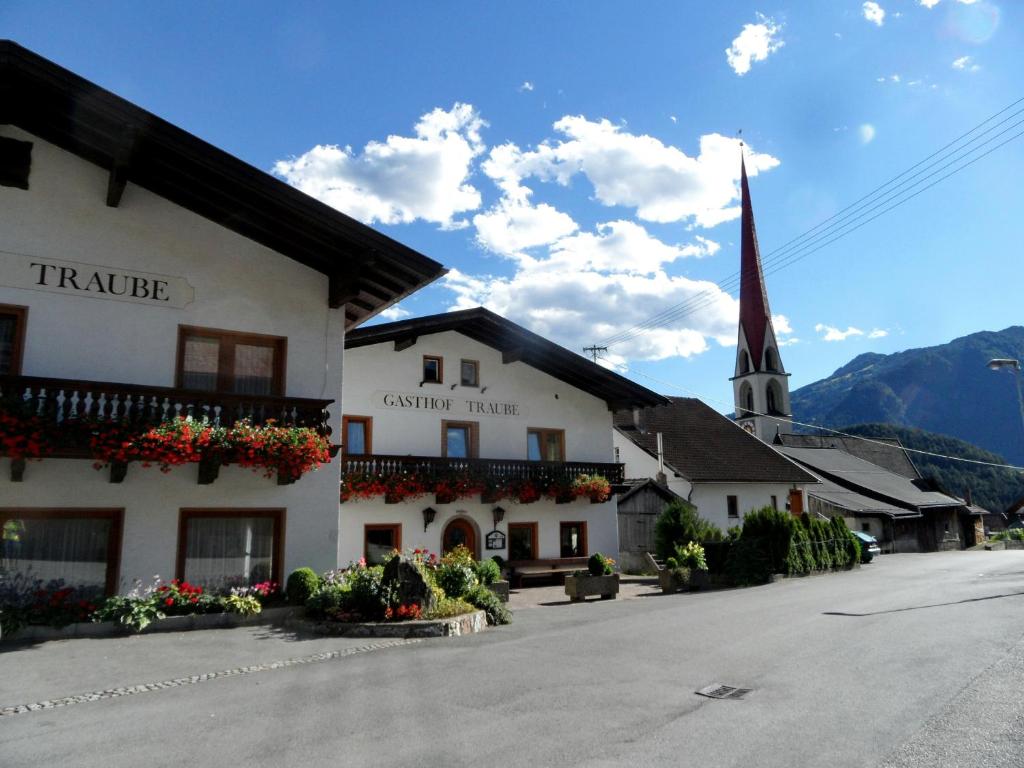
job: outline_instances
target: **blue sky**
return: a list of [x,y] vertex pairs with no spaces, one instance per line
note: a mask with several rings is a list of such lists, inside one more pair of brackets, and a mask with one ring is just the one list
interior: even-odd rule
[[[611,359],[643,383],[671,394],[682,393],[640,375],[672,383],[728,411],[735,338],[736,300],[713,286],[738,268],[737,129],[743,129],[762,254],[766,255],[1024,95],[1024,7],[1010,1],[902,0],[759,3],[297,3],[55,4],[9,0],[0,6],[0,36],[11,38],[419,249],[453,269],[448,278],[401,304],[416,316],[481,302],[573,349],[598,342],[695,295],[707,298],[700,310],[610,348]],[[862,351],[892,352],[1021,322],[1020,211],[1024,209],[1024,137],[848,236],[767,277],[772,311],[786,318],[782,355],[794,388],[821,378]]]

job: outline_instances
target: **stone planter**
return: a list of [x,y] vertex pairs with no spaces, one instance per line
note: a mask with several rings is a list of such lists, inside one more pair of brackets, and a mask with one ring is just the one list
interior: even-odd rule
[[582,602],[589,596],[600,596],[602,600],[615,599],[619,591],[619,574],[597,576],[586,574],[588,575],[569,575],[565,577],[565,592],[572,602]]
[[503,602],[508,602],[509,598],[509,582],[505,580],[501,580],[485,586]]
[[480,632],[487,628],[486,615],[482,610],[445,619],[390,622],[376,622],[348,623],[310,620],[295,618],[289,619],[285,624],[286,628],[303,632],[332,636],[406,638],[448,637],[460,636]]
[[695,591],[708,588],[712,582],[707,571],[703,570],[685,568],[667,569],[658,571],[659,585],[665,595],[683,591]]

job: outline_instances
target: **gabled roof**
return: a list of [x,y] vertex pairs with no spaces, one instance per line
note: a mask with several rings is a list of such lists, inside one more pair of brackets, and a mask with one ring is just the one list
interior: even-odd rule
[[775,437],[775,443],[789,447],[802,448],[836,448],[884,468],[896,474],[912,479],[919,479],[921,475],[898,439],[894,438],[872,438],[868,440],[840,435],[829,435],[781,433]]
[[346,335],[345,348],[350,349],[394,341],[397,346],[414,343],[419,337],[453,331],[500,351],[505,363],[521,362],[605,401],[611,410],[625,409],[665,403],[666,398],[520,326],[515,323],[482,307],[445,313],[359,328]]
[[616,413],[615,424],[621,433],[652,455],[657,456],[657,433],[662,433],[665,462],[690,482],[731,482],[816,483],[816,478],[724,416],[697,399],[671,397],[667,405],[644,409],[639,415],[639,430],[635,427],[632,413]]
[[963,507],[963,501],[938,492],[920,489],[911,479],[898,475],[872,463],[835,448],[798,448],[779,446],[778,451],[808,467],[817,475],[825,478],[842,487],[887,503],[919,511],[940,507]]
[[807,488],[807,494],[811,496],[834,505],[855,515],[883,515],[893,518],[912,518],[921,517],[921,513],[917,510],[899,506],[867,496],[833,482],[824,475],[815,473],[820,484]]
[[110,171],[107,204],[116,207],[128,181],[330,277],[329,305],[345,308],[347,327],[352,327],[444,274],[441,264],[297,190],[287,184],[13,42],[0,39],[0,122],[18,127]]
[[683,498],[680,495],[651,478],[641,478],[639,479],[626,479],[622,485],[622,489],[616,498],[620,504],[641,492],[651,492],[668,502]]
[[768,328],[771,323],[770,311],[760,256],[745,164],[741,157],[741,195],[742,199],[741,238],[740,326],[746,339],[751,358],[750,362],[753,371],[761,371],[763,366],[764,346]]

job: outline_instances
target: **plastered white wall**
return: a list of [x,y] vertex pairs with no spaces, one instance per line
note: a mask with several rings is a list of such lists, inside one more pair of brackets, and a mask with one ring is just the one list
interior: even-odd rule
[[[327,307],[327,277],[130,183],[118,208],[106,207],[107,172],[18,129],[0,125],[0,135],[34,142],[29,191],[0,187],[0,252],[184,277],[195,290],[194,301],[183,310],[0,286],[0,303],[29,307],[22,374],[173,387],[179,324],[287,336],[286,396],[336,400],[330,408],[334,442],[340,437],[344,313]],[[340,464],[336,461],[286,487],[241,468],[225,468],[212,486],[196,485],[196,466],[177,467],[165,476],[155,469],[131,467],[123,484],[112,484],[86,460],[47,460],[30,463],[23,483],[8,482],[9,461],[1,459],[0,507],[114,507],[126,510],[120,582],[173,572],[180,507],[281,507],[287,509],[284,572],[301,564],[324,570],[336,566],[338,555],[338,496]]]
[[[611,415],[604,401],[521,362],[503,364],[499,351],[454,331],[423,336],[410,348],[397,352],[391,342],[347,350],[344,413],[373,417],[373,453],[441,456],[442,419],[479,422],[479,458],[526,459],[528,427],[565,429],[565,460],[571,461],[613,462]],[[381,407],[378,393],[397,392],[453,399],[455,408],[461,408],[466,399],[519,404],[521,416],[493,416],[457,410],[453,413]],[[421,386],[423,355],[440,356],[444,358],[444,381],[440,384],[425,383]],[[479,360],[479,388],[458,385],[461,359]]]

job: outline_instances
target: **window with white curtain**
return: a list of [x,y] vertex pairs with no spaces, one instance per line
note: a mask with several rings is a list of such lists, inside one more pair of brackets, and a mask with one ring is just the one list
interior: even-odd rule
[[280,517],[278,512],[220,516],[207,512],[185,512],[184,533],[183,571],[180,575],[185,581],[200,585],[209,590],[226,590],[232,587],[248,586],[270,580],[278,582],[277,538],[280,534]]

